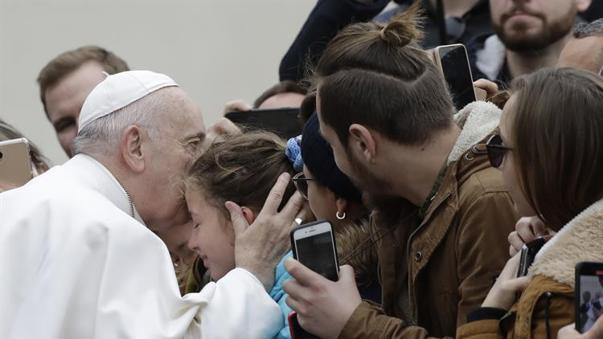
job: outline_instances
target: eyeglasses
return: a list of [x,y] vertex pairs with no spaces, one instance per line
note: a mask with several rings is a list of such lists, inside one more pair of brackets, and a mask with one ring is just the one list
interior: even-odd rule
[[487,152],[488,156],[491,166],[495,168],[499,168],[503,161],[505,156],[506,152],[512,150],[512,148],[502,145],[502,137],[498,134],[494,134],[488,141],[486,145]]
[[294,184],[296,188],[304,198],[304,199],[308,200],[308,181],[312,180],[314,179],[305,177],[304,173],[300,172],[295,175],[292,179]]

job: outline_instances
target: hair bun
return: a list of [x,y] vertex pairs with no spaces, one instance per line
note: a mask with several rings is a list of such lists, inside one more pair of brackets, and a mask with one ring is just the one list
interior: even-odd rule
[[419,0],[414,2],[414,3],[400,14],[396,16],[380,30],[379,35],[382,40],[389,44],[403,47],[414,41],[418,41],[422,39],[423,33],[420,28],[421,12]]

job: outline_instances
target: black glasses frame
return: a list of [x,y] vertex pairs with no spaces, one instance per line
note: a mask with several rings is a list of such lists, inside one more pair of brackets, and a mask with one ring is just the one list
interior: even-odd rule
[[308,184],[307,182],[312,180],[314,179],[305,177],[304,172],[300,172],[293,176],[292,180],[296,189],[298,190],[304,199],[308,200]]
[[498,169],[501,165],[507,152],[512,150],[513,148],[502,145],[502,137],[498,134],[494,134],[488,141],[486,145],[487,152],[488,156],[491,166]]

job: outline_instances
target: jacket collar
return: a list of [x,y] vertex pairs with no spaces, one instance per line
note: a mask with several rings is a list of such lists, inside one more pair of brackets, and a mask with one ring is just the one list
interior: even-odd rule
[[465,153],[473,148],[477,144],[488,136],[499,124],[502,111],[496,106],[489,102],[478,101],[469,104],[466,106],[454,116],[455,121],[462,130],[451,152],[448,157],[447,163],[450,164],[459,160]]
[[592,205],[574,218],[555,235],[539,252],[533,265],[530,270],[530,274],[534,275],[538,274],[546,276],[558,282],[574,287],[575,271],[575,265],[582,261],[588,261],[603,262],[603,251],[601,245],[603,241],[603,199]]
[[[483,143],[485,138],[493,132],[497,127],[500,121],[501,111],[497,106],[488,102],[478,101],[469,104],[466,106],[454,116],[455,123],[461,128],[461,132],[447,159],[447,169],[437,192],[431,197],[432,201],[419,228],[420,228],[430,220],[433,213],[440,205],[447,201],[451,195],[455,195],[458,184],[464,178],[477,169],[483,168],[482,161],[477,162],[473,160],[475,155],[485,153],[485,150],[480,150],[478,144]],[[459,160],[469,160],[468,164]]]
[[117,207],[125,213],[131,216],[145,226],[145,224],[135,207],[131,198],[124,188],[110,171],[103,165],[94,158],[84,154],[78,154],[62,166],[71,172],[71,177],[89,188],[98,192],[110,201]]

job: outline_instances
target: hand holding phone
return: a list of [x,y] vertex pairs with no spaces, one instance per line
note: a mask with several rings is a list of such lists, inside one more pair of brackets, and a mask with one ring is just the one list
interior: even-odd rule
[[543,247],[546,242],[545,238],[539,237],[534,240],[523,245],[521,250],[519,268],[518,267],[517,277],[521,277],[527,275],[528,271],[530,267],[534,261],[537,254],[539,250]]
[[285,283],[283,287],[288,296],[287,303],[298,313],[297,317],[305,330],[321,338],[335,338],[339,336],[352,315],[362,302],[356,283],[354,271],[351,266],[345,265],[340,268],[338,281],[331,281],[311,270],[296,260],[290,259],[284,265],[293,278]]

